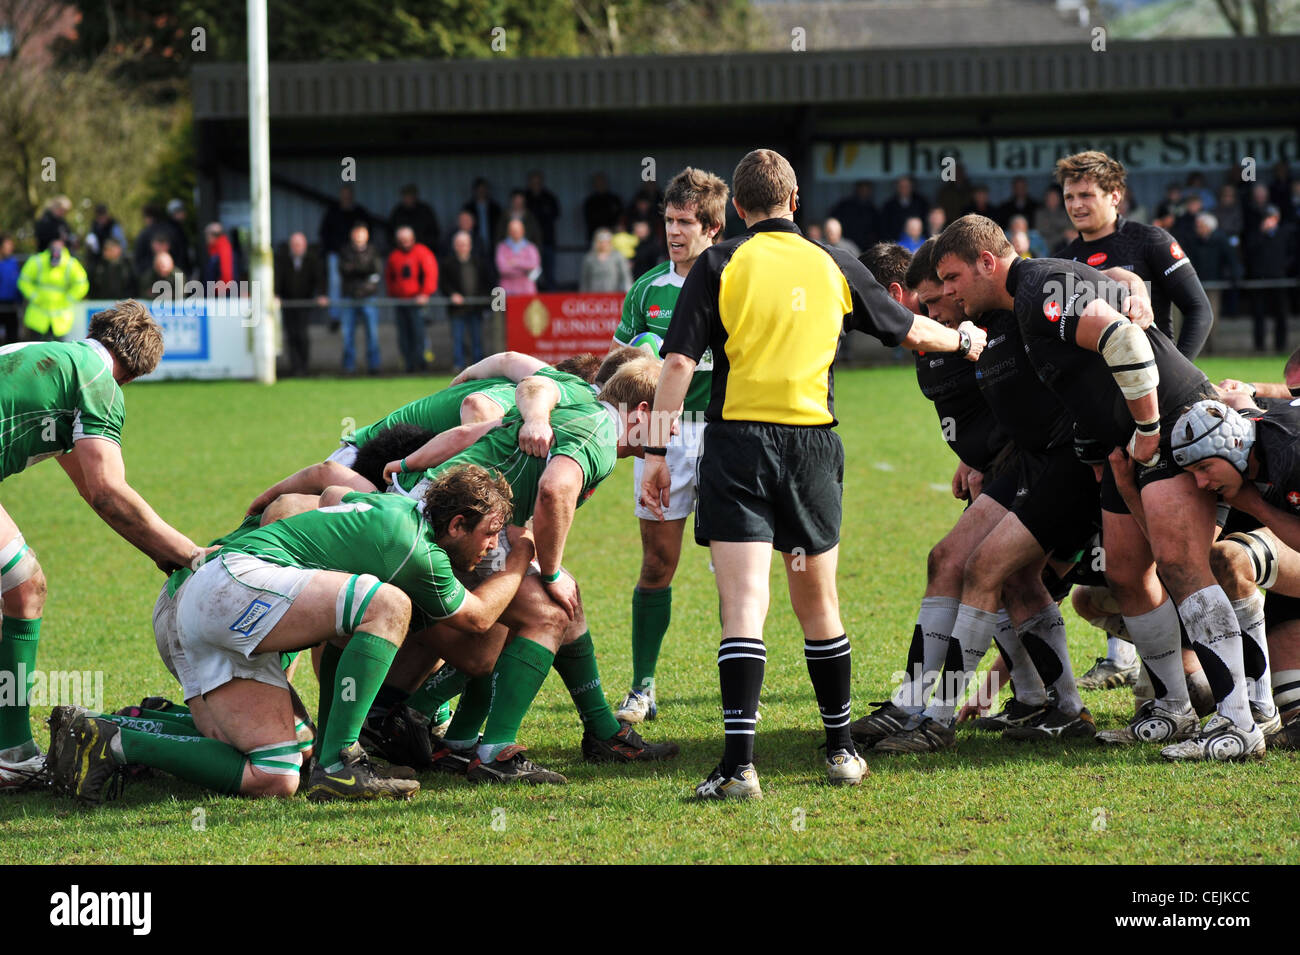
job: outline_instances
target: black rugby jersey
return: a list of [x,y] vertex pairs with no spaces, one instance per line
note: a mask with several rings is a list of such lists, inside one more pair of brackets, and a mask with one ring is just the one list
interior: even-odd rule
[[1178,351],[1189,359],[1196,359],[1208,336],[1214,319],[1209,301],[1191,262],[1172,235],[1161,228],[1118,217],[1115,231],[1104,237],[1090,242],[1080,236],[1065,245],[1056,257],[1081,262],[1099,269],[1122,268],[1134,273],[1150,285],[1154,325],[1168,337],[1173,338],[1170,305],[1176,305],[1184,317],[1177,344]]
[[1261,416],[1255,417],[1256,436],[1253,449],[1258,468],[1255,482],[1263,498],[1271,505],[1288,513],[1300,515],[1300,407],[1295,406],[1300,399],[1270,409]]
[[[1102,290],[1115,284],[1094,268],[1066,259],[1018,259],[1011,264],[1006,287],[1014,299],[1014,311],[1031,361],[1040,378],[1074,415],[1083,436],[1119,447],[1126,445],[1136,427],[1122,394],[1101,354],[1076,344],[1078,317]],[[1177,351],[1170,339],[1152,327],[1146,330],[1159,372],[1158,401],[1162,421],[1171,426],[1183,409],[1211,387],[1205,375]]]
[[1022,449],[1037,451],[1051,450],[1072,443],[1074,417],[1054,393],[1042,383],[1026,351],[1015,314],[1004,309],[982,314],[977,323],[987,332],[987,345],[975,365],[975,375],[985,401],[1003,430]]
[[924,396],[934,403],[944,439],[961,461],[976,470],[984,471],[1005,442],[997,422],[984,399],[976,379],[976,364],[952,354],[916,352],[915,357],[918,384]]

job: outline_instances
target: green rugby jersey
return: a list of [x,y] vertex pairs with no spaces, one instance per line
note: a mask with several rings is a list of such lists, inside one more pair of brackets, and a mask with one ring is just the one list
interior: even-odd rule
[[[221,546],[234,541],[252,531],[259,529],[262,514],[251,514],[244,517],[240,525],[230,532],[210,542],[208,546]],[[188,567],[179,569],[170,575],[166,585],[169,597],[174,597],[181,585],[195,572]]]
[[[684,279],[674,271],[673,263],[669,261],[655,266],[634,283],[624,299],[621,320],[613,335],[615,339],[624,344],[629,344],[636,335],[648,331],[665,338]],[[713,363],[711,349],[706,349],[699,361],[684,400],[683,408],[685,412],[703,412],[708,406],[711,396]]]
[[380,431],[398,424],[411,424],[437,434],[461,425],[460,407],[464,399],[473,394],[483,393],[500,405],[506,413],[515,408],[515,383],[505,378],[492,378],[466,381],[418,399],[397,409],[378,421],[355,430],[350,442],[359,447]]
[[104,438],[120,445],[124,416],[124,401],[121,388],[113,378],[113,359],[100,342],[89,339],[77,342],[42,342],[16,343],[0,347],[0,481],[46,458],[71,451],[76,440],[91,436]]
[[432,527],[425,521],[417,501],[394,494],[350,492],[342,497],[342,504],[292,516],[244,534],[226,544],[220,553],[246,553],[277,565],[372,575],[399,588],[411,599],[414,611],[423,615],[426,623],[454,615],[464,602],[466,591],[456,578],[448,554],[434,542]]
[[[435,468],[398,476],[399,485],[406,491],[412,490],[422,479],[434,477],[447,469],[463,464],[477,464],[488,470],[501,472],[512,488],[514,509],[511,522],[521,526],[533,515],[540,478],[549,460],[525,454],[517,447],[522,418],[516,409],[504,418],[500,426],[489,431],[469,448]],[[613,412],[590,395],[586,401],[556,407],[552,412],[550,420],[555,439],[549,456],[566,456],[572,458],[582,469],[583,483],[578,502],[579,507],[613,470],[617,460],[618,431]]]

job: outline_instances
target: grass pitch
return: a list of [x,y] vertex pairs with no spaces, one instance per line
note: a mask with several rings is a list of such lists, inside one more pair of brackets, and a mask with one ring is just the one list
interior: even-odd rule
[[[659,669],[661,717],[644,728],[648,738],[680,741],[681,757],[660,766],[588,766],[580,760],[578,718],[557,677],[549,678],[521,731],[534,759],[569,776],[569,787],[497,788],[428,774],[410,804],[312,805],[301,799],[259,802],[213,795],[165,775],[130,785],[118,801],[88,812],[43,792],[0,798],[0,858],[11,863],[160,863],[728,862],[1223,863],[1300,861],[1295,811],[1300,782],[1294,755],[1275,752],[1256,765],[1180,766],[1163,763],[1155,749],[1105,750],[1091,743],[1011,744],[961,731],[957,753],[868,759],[873,775],[855,790],[824,785],[820,725],[778,559],[766,634],[769,656],[756,759],[766,798],[753,804],[692,804],[686,797],[721,755],[721,730],[716,678],[717,604],[705,549],[687,545],[674,587],[673,621]],[[254,495],[278,478],[327,454],[347,426],[366,423],[446,380],[403,379],[288,381],[270,389],[243,383],[130,385],[124,449],[130,480],[163,517],[201,542],[232,528]],[[892,690],[890,674],[902,666],[924,580],[925,554],[961,513],[947,489],[955,463],[908,366],[837,374],[837,407],[848,460],[839,584],[844,617],[854,648],[854,717]],[[102,670],[106,707],[117,708],[149,694],[177,695],[177,688],[156,656],[149,618],[162,576],[94,516],[53,462],[4,482],[0,499],[39,554],[50,584],[38,664],[45,670]],[[629,462],[578,512],[564,561],[581,583],[608,696],[616,703],[630,678],[630,595],[640,563]],[[1204,361],[1210,377],[1277,380],[1282,359]],[[1083,694],[1101,727],[1119,725],[1132,711],[1127,690]],[[1103,637],[1066,610],[1076,673],[1104,650]],[[315,701],[318,689],[309,667],[301,667],[294,683],[305,700]]]

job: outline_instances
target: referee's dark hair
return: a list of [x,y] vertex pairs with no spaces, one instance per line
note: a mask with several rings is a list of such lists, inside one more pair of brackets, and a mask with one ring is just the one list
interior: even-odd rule
[[751,151],[737,165],[733,173],[733,194],[735,204],[750,214],[769,211],[783,206],[797,187],[797,180],[793,168],[787,160],[774,150],[764,148]]
[[933,252],[936,239],[932,237],[924,242],[913,255],[906,274],[906,287],[914,291],[922,281],[928,281],[938,284],[942,284],[937,274]]
[[905,281],[909,273],[909,266],[913,257],[907,250],[897,243],[880,242],[870,247],[859,255],[859,261],[868,268],[877,282],[887,290],[891,284],[897,283],[901,287],[905,287]]

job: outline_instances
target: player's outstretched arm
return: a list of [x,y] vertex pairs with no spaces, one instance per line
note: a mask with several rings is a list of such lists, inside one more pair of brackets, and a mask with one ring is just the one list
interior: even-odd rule
[[562,395],[557,384],[549,379],[530,375],[517,385],[515,397],[516,407],[523,419],[518,438],[519,447],[524,453],[537,457],[546,457],[550,450],[553,434],[550,424],[550,415]]
[[1225,378],[1215,386],[1220,392],[1221,400],[1226,400],[1223,393],[1234,394],[1242,394],[1252,399],[1256,397],[1284,399],[1293,397],[1285,383],[1256,382],[1250,383],[1235,379]]
[[378,490],[369,480],[336,461],[327,461],[309,466],[284,479],[262,493],[253,501],[248,510],[247,514],[260,514],[278,497],[287,494],[299,494],[318,495],[331,485],[344,485],[354,491],[371,492]]
[[1235,509],[1245,512],[1265,524],[1285,544],[1292,549],[1300,550],[1300,518],[1277,508],[1267,502],[1251,480],[1244,480],[1237,493],[1231,496],[1224,494],[1224,500]]
[[561,455],[553,458],[548,464],[540,479],[533,517],[538,559],[542,580],[550,596],[566,610],[572,619],[576,613],[578,605],[576,583],[560,571],[565,544],[583,485],[583,473],[579,464],[570,457]]
[[480,635],[488,632],[514,598],[536,552],[531,529],[509,526],[506,531],[511,547],[503,569],[489,577],[473,590],[467,593],[465,599],[457,613],[441,621],[459,632]]
[[471,425],[462,425],[439,434],[405,458],[389,462],[384,469],[385,480],[391,483],[394,474],[421,471],[436,467],[465,450],[486,433],[500,425],[500,419],[492,419]]
[[455,377],[451,383],[455,385],[469,380],[502,377],[518,382],[547,366],[547,362],[519,352],[508,351],[491,355],[468,367]]
[[[951,352],[972,361],[977,359],[985,346],[987,337],[985,331],[970,321],[962,322],[957,329],[950,329],[927,317],[918,315],[914,317],[911,328],[900,344],[905,348],[914,351]],[[968,340],[969,344],[963,352],[962,347]]]
[[110,439],[86,438],[76,443],[72,452],[59,458],[83,498],[101,518],[121,536],[153,559],[163,570],[189,566],[202,551],[192,540],[167,524],[127,482],[120,446]]

